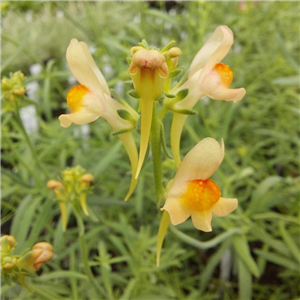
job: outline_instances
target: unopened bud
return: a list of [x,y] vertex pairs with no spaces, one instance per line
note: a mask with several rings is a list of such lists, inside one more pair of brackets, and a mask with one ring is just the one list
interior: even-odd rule
[[17,263],[17,259],[18,258],[14,257],[7,256],[6,258],[5,256],[1,262],[2,268],[6,270],[4,271],[9,271],[13,269],[16,265]]
[[133,54],[138,51],[144,49],[143,47],[139,46],[135,46],[130,49],[130,54]]
[[53,255],[53,246],[50,244],[45,242],[42,242],[35,244],[32,249],[32,256],[35,258],[34,265],[35,270],[39,270],[42,264],[52,259]]
[[86,173],[88,174],[83,174],[85,175],[81,176],[80,181],[81,182],[89,183],[93,181],[94,179],[93,175],[89,173]]
[[23,87],[19,88],[17,88],[13,89],[13,92],[15,95],[22,96],[25,94],[25,88]]
[[34,245],[31,251],[30,251],[23,256],[19,258],[17,264],[19,268],[28,270],[30,272],[34,272],[38,270],[44,262],[46,262],[52,259],[53,255],[53,246],[45,242],[41,242]]
[[173,47],[168,51],[168,55],[170,58],[174,58],[180,56],[182,53],[181,49],[177,47]]
[[47,187],[48,189],[57,190],[61,189],[63,186],[61,182],[54,180],[49,180],[47,183]]
[[2,247],[2,245],[4,240],[7,240],[8,244],[10,248],[13,248],[16,243],[16,241],[14,237],[10,235],[5,235],[0,238],[0,243]]
[[68,169],[66,171],[65,169],[62,173],[62,176],[64,181],[73,181],[74,175],[73,171]]

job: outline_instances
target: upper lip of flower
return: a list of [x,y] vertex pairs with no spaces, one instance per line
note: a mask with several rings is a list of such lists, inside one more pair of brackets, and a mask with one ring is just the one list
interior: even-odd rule
[[[225,26],[226,25],[222,25],[217,27],[213,33],[204,45],[199,51],[196,55],[191,64],[189,70],[189,78],[193,76],[197,71],[205,67],[205,70],[209,70],[213,68],[215,64],[216,64],[222,61],[229,51],[233,43],[233,34],[229,27]],[[202,77],[205,72],[201,72]]]
[[200,142],[185,156],[178,169],[175,177],[173,182],[173,186],[181,182],[185,182],[196,179],[205,180],[212,176],[218,168],[222,162],[224,157],[225,152],[225,148],[223,140],[221,146],[219,144],[215,139],[211,138],[205,138]]
[[80,42],[76,39],[72,39],[67,49],[66,56],[67,61],[70,69],[72,73],[77,80],[80,84],[85,86],[98,97],[103,97],[103,93],[110,95],[110,91],[106,81],[91,55],[86,44],[84,42]]

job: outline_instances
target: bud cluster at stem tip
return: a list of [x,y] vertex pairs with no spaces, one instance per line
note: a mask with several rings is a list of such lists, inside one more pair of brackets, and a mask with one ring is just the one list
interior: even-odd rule
[[77,167],[65,169],[61,174],[61,181],[51,179],[47,183],[47,188],[53,190],[59,205],[61,212],[63,226],[63,230],[66,231],[67,219],[67,203],[70,203],[77,212],[80,206],[85,215],[89,215],[86,203],[86,197],[90,190],[90,185],[94,179],[93,175],[89,173],[85,173],[84,169],[78,166]]
[[1,275],[3,279],[7,282],[13,281],[26,287],[25,278],[26,277],[40,269],[43,263],[50,261],[53,257],[53,249],[52,245],[46,242],[40,242],[34,245],[31,249],[26,251],[20,255],[13,255],[12,250],[18,245],[14,237],[10,235],[5,235],[0,238],[1,250]]

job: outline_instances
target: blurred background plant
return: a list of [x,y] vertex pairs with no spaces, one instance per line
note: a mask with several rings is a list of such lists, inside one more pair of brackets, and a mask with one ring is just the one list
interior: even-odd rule
[[[299,96],[299,18],[300,2],[208,2],[146,1],[142,2],[36,1],[1,1],[2,79],[20,70],[25,76],[23,82],[26,93],[18,96],[18,112],[1,108],[2,152],[1,162],[2,212],[1,225],[3,234],[12,234],[18,242],[18,250],[22,252],[41,239],[53,245],[55,257],[38,271],[40,276],[31,280],[35,285],[35,293],[16,285],[7,285],[3,282],[1,291],[3,299],[251,299],[261,300],[270,299],[290,300],[299,297]],[[72,37],[85,41],[109,84],[120,95],[137,109],[138,102],[126,94],[133,86],[122,83],[130,79],[126,59],[130,48],[145,38],[150,45],[161,47],[173,39],[183,52],[179,64],[187,69],[191,60],[216,27],[222,24],[229,26],[235,34],[234,45],[224,62],[230,65],[235,75],[234,86],[247,88],[246,97],[239,103],[224,103],[204,98],[194,108],[199,115],[188,117],[182,137],[182,155],[186,154],[200,139],[209,136],[218,139],[224,138],[226,146],[225,160],[213,179],[220,184],[224,197],[236,196],[239,200],[239,210],[223,219],[213,219],[213,232],[205,233],[195,230],[190,221],[176,227],[170,227],[162,252],[160,267],[155,267],[155,249],[160,213],[156,207],[151,164],[146,164],[141,174],[136,191],[127,203],[122,200],[130,182],[130,165],[121,143],[111,132],[109,125],[102,120],[84,126],[60,127],[57,116],[66,111],[66,94],[75,81],[66,65],[65,52]],[[53,192],[46,189],[47,180],[54,179],[62,170],[79,165],[94,176],[93,194],[87,196],[87,204],[95,217],[84,217],[86,246],[90,267],[99,289],[92,284],[80,255],[80,243],[76,226],[76,219],[68,209],[68,230],[63,232],[59,208],[53,200]],[[174,176],[175,170],[170,160],[164,160],[164,178],[166,182]],[[8,91],[2,88],[2,101]]]

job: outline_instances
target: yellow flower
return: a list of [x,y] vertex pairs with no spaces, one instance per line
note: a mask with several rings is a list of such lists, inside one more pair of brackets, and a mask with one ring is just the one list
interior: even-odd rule
[[166,202],[162,209],[168,211],[172,224],[175,225],[182,223],[190,216],[195,227],[200,230],[207,232],[212,230],[211,225],[212,213],[221,217],[226,215],[236,209],[238,204],[237,199],[233,198],[225,198],[221,197],[220,189],[215,182],[209,179],[218,168],[222,162],[224,157],[224,143],[220,146],[218,142],[212,138],[206,138],[201,141],[185,156],[178,169],[171,187],[167,193]]
[[188,89],[188,95],[182,100],[174,104],[173,105],[174,114],[171,131],[171,145],[176,164],[179,165],[180,161],[179,147],[181,134],[184,123],[187,117],[187,115],[176,113],[176,110],[188,110],[192,109],[199,99],[206,95],[215,100],[222,100],[235,102],[239,101],[245,96],[246,92],[244,88],[230,89],[230,86],[233,79],[233,73],[229,66],[221,63],[222,59],[226,56],[233,43],[233,33],[227,26],[223,25],[218,27],[217,27],[211,36],[197,54],[193,60],[189,69],[189,75],[187,81],[181,86],[173,91],[173,93],[177,93],[181,90]]
[[136,121],[139,116],[132,108],[123,105],[111,97],[109,88],[105,79],[88,50],[87,46],[84,42],[80,42],[76,39],[72,39],[66,53],[66,57],[70,70],[80,84],[73,87],[69,92],[67,96],[67,103],[71,110],[71,113],[59,115],[59,119],[61,126],[67,128],[73,123],[80,125],[93,122],[100,117],[104,118],[118,134],[119,137],[122,141],[130,159],[132,170],[132,178],[129,191],[125,199],[127,200],[134,190],[137,182],[135,176],[137,165],[138,155],[134,139],[130,131],[134,126],[133,121],[124,119],[119,116],[118,110],[127,111]]
[[130,50],[133,54],[132,61],[129,68],[130,75],[133,81],[135,90],[140,98],[141,120],[141,129],[140,152],[136,176],[137,178],[142,167],[147,150],[150,135],[152,118],[154,101],[160,96],[163,90],[165,81],[167,80],[168,74],[168,68],[165,57],[163,54],[156,50],[152,49],[145,49],[141,47],[134,47]]

